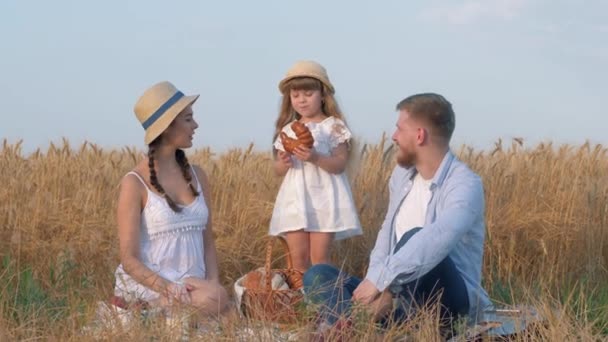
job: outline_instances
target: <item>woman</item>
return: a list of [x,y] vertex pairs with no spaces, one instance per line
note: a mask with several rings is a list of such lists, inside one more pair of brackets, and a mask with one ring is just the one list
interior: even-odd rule
[[145,131],[145,142],[148,146],[148,156],[122,179],[118,201],[117,216],[121,263],[116,270],[115,299],[128,305],[142,301],[152,306],[172,307],[182,305],[194,307],[199,313],[208,315],[224,313],[227,309],[228,298],[226,290],[220,285],[216,250],[212,232],[212,223],[210,209],[210,191],[208,179],[204,171],[196,165],[190,165],[183,150],[192,146],[192,139],[198,125],[194,119],[192,107],[199,95],[186,96],[168,82],[161,82],[146,90],[136,103],[134,110]]

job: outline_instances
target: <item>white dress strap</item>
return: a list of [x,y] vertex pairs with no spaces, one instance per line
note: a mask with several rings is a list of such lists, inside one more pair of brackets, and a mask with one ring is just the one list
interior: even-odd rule
[[145,187],[148,191],[151,191],[146,183],[143,179],[138,173],[134,171],[131,171],[127,173],[127,175],[131,174],[138,178],[139,180]]
[[200,194],[202,191],[202,186],[200,182],[197,174],[193,166],[191,165],[190,164],[191,171],[193,175],[196,180],[197,184],[197,190]]

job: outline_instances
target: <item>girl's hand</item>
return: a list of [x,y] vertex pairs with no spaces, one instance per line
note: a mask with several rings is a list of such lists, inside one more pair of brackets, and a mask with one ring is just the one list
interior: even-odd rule
[[279,150],[278,153],[278,158],[281,163],[287,168],[291,168],[293,165],[293,163],[289,154],[289,153]]
[[171,305],[175,303],[176,301],[182,304],[191,304],[191,299],[188,286],[184,284],[173,282],[171,282],[166,288],[163,295],[166,299],[168,304]]
[[317,160],[319,156],[317,152],[313,149],[301,145],[295,148],[293,153],[296,158],[302,161],[305,161],[313,163]]

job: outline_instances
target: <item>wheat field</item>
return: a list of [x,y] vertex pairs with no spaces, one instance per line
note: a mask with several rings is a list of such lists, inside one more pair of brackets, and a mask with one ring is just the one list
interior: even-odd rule
[[[486,198],[487,234],[483,272],[484,285],[497,304],[533,304],[547,319],[532,335],[520,336],[520,340],[556,341],[569,340],[595,341],[608,339],[608,149],[600,145],[558,146],[548,143],[527,147],[523,141],[498,142],[490,149],[479,151],[465,146],[455,149],[456,154],[483,178]],[[5,142],[0,149],[0,278],[0,340],[84,340],[80,332],[91,316],[97,301],[107,298],[112,292],[114,270],[119,262],[114,212],[120,178],[144,156],[144,151],[129,147],[107,150],[90,143],[72,147],[68,140],[28,154],[23,153],[20,143]],[[228,287],[244,273],[263,264],[267,229],[275,197],[281,180],[272,174],[270,152],[257,152],[250,146],[246,149],[237,148],[218,154],[207,148],[188,151],[189,160],[204,167],[212,184],[212,207],[222,282]],[[337,244],[333,252],[334,260],[352,273],[361,276],[385,212],[388,200],[387,181],[394,164],[392,145],[384,137],[380,142],[357,147],[348,171],[365,235]],[[438,341],[434,318],[428,317],[417,324],[387,332],[383,340],[398,340],[400,335],[407,334],[415,340]],[[128,332],[114,332],[107,339],[167,340],[171,338],[151,328]],[[228,328],[224,335],[213,339],[235,340],[236,336]],[[369,339],[371,328],[358,331],[357,339]],[[272,340],[261,332],[253,340]],[[283,252],[275,249],[276,257]]]

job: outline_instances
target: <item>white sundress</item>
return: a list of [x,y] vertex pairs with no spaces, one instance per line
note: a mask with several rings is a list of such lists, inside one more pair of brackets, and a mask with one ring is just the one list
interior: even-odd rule
[[[193,168],[192,172],[196,179],[199,194],[191,204],[182,206],[182,211],[178,213],[173,211],[168,205],[165,199],[150,190],[147,185],[137,173],[133,172],[127,173],[134,175],[143,183],[147,190],[147,200],[141,216],[140,241],[140,253],[141,261],[150,269],[169,281],[176,282],[188,277],[196,277],[204,279],[206,274],[204,258],[203,231],[205,230],[209,214],[200,183]],[[116,269],[114,295],[125,298],[129,302],[139,299],[150,302],[160,298],[160,294],[135,281],[124,270],[120,264]]]
[[[278,192],[270,224],[269,234],[273,236],[281,235],[287,232],[303,229],[308,232],[322,232],[335,233],[334,240],[339,240],[362,234],[361,228],[348,179],[345,173],[337,174],[332,174],[309,162],[303,162],[292,156],[293,167],[288,170]],[[311,132],[314,139],[314,149],[321,155],[331,155],[331,151],[340,144],[350,141],[352,134],[342,120],[331,116],[318,123],[312,122],[305,123]],[[281,130],[292,138],[296,137],[289,123]],[[273,146],[278,150],[285,151],[280,138],[277,138]]]

